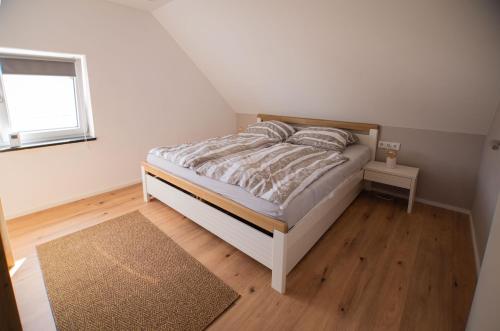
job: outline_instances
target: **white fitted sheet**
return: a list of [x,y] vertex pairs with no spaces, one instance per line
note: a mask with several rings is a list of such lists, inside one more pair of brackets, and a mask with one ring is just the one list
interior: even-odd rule
[[239,186],[227,184],[207,177],[198,175],[193,170],[179,166],[152,154],[148,154],[147,159],[148,163],[176,176],[180,177],[200,186],[217,193],[261,214],[283,221],[291,228],[317,204],[347,178],[363,168],[366,163],[370,160],[370,149],[366,146],[358,144],[348,147],[343,154],[350,160],[332,169],[310,185],[291,201],[285,209],[280,209],[279,206],[268,201],[257,197],[249,193]]

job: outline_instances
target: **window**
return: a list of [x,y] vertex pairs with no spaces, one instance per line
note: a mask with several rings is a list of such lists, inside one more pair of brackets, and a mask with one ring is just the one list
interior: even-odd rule
[[8,148],[11,144],[10,135],[19,133],[21,146],[25,145],[47,143],[56,143],[61,141],[93,138],[93,130],[88,83],[84,56],[80,55],[57,54],[26,51],[0,49],[0,145]]

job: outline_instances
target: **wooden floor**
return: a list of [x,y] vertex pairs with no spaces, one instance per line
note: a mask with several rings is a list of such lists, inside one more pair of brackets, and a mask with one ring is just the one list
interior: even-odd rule
[[287,295],[282,296],[270,288],[271,271],[159,202],[143,203],[139,185],[128,188],[94,197],[10,221],[9,228],[16,259],[27,259],[13,277],[15,290],[24,330],[53,330],[54,326],[35,251],[36,245],[138,209],[181,246],[214,273],[242,295],[236,304],[216,321],[210,329],[217,330],[464,330],[476,280],[469,224],[466,215],[416,203],[413,214],[407,215],[405,201],[384,201],[365,192],[359,197],[290,274],[288,278]]

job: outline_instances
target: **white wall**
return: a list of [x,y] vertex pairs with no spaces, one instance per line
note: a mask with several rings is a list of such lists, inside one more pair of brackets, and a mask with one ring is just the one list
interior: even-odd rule
[[481,162],[478,175],[477,185],[474,203],[472,211],[472,216],[474,224],[477,247],[480,261],[482,260],[489,234],[494,214],[497,197],[500,193],[500,150],[494,150],[491,148],[493,140],[500,140],[500,104],[494,120],[493,119],[489,133],[485,140],[482,153]]
[[492,223],[483,263],[476,288],[475,294],[470,313],[466,330],[469,331],[496,331],[500,329],[500,316],[499,312],[500,300],[500,260],[499,256],[500,252],[500,196],[496,204],[496,213]]
[[82,54],[87,56],[95,126],[98,141],[82,144],[75,144],[14,152],[0,153],[0,194],[8,218],[93,193],[107,190],[139,180],[139,166],[149,148],[159,145],[170,144],[233,132],[236,126],[234,113],[209,82],[193,64],[169,35],[149,13],[98,0],[3,0],[0,9],[0,47],[10,47]]
[[154,15],[179,43],[225,98],[237,113],[255,113],[261,112],[376,123],[387,126],[423,129],[485,135],[500,97],[500,44],[498,40],[500,28],[499,10],[488,4],[496,1],[414,0],[351,1],[329,0],[210,0],[175,0],[154,11]]

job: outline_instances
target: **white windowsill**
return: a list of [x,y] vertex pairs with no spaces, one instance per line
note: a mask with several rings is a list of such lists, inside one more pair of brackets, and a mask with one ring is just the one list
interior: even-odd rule
[[84,142],[89,141],[94,141],[98,139],[95,137],[77,137],[73,138],[60,139],[51,141],[32,143],[21,144],[19,147],[12,147],[8,145],[6,146],[0,146],[0,153],[7,152],[23,150],[27,149],[40,148],[50,146],[60,145],[67,144]]

